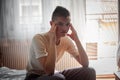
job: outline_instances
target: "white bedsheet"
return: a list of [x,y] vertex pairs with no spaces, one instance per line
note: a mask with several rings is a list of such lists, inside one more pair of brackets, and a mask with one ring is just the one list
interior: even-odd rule
[[0,70],[0,80],[24,80],[26,74],[26,70],[20,70],[12,69],[5,67],[1,67]]

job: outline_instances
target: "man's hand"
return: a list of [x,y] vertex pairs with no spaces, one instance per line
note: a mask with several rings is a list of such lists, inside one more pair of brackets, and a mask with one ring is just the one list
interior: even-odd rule
[[49,40],[48,51],[47,49],[48,55],[46,57],[42,57],[39,59],[40,63],[43,65],[44,71],[47,72],[45,73],[49,75],[54,74],[55,67],[56,57],[56,25],[52,24],[51,29],[48,34],[49,36]]
[[50,36],[50,42],[51,42],[55,43],[56,41],[56,26],[57,28],[56,24],[52,24],[51,29],[49,34]]
[[77,33],[72,24],[70,26],[70,30],[72,31],[71,34],[66,34],[73,40],[79,39],[78,38]]
[[82,46],[82,45],[78,37],[77,33],[72,25],[71,23],[70,28],[72,32],[71,34],[67,34],[71,39],[75,41],[79,54],[79,56],[75,57],[78,62],[84,67],[88,67],[89,64],[88,57],[83,47]]

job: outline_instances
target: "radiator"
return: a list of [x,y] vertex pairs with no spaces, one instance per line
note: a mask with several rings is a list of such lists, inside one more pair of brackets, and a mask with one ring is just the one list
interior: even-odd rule
[[[1,62],[1,66],[5,66],[13,69],[25,69],[27,64],[29,49],[30,45],[30,41],[9,41],[3,40],[1,41],[0,42],[0,48]],[[56,69],[60,71],[67,68],[78,67],[76,66],[80,67],[80,64],[79,66],[78,62],[75,61],[71,55],[65,53],[65,54],[62,58],[58,63],[56,66]]]
[[1,66],[10,67],[8,68],[17,69],[25,69],[26,67],[28,56],[29,49],[30,43],[30,41],[13,41],[9,40],[5,41],[7,40],[4,40],[0,41],[0,53],[1,57],[0,58],[1,58],[0,63],[1,61]]

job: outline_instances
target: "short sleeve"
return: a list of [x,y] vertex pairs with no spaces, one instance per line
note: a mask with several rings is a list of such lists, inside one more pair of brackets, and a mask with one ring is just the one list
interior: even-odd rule
[[48,54],[46,50],[44,41],[41,36],[35,36],[32,41],[34,51],[36,59],[37,58],[43,57],[48,55]]
[[66,41],[65,41],[67,45],[67,52],[71,54],[71,55],[75,57],[75,56],[79,55],[78,51],[74,43],[74,41],[73,43],[71,39],[67,37]]

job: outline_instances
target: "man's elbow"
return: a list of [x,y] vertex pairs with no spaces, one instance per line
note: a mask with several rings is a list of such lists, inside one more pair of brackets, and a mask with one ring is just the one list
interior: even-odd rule
[[87,64],[83,64],[83,67],[89,67],[89,65]]
[[89,61],[87,61],[83,63],[82,66],[85,67],[89,67]]
[[49,66],[44,68],[46,73],[46,74],[50,75],[54,74],[54,68],[50,68]]

